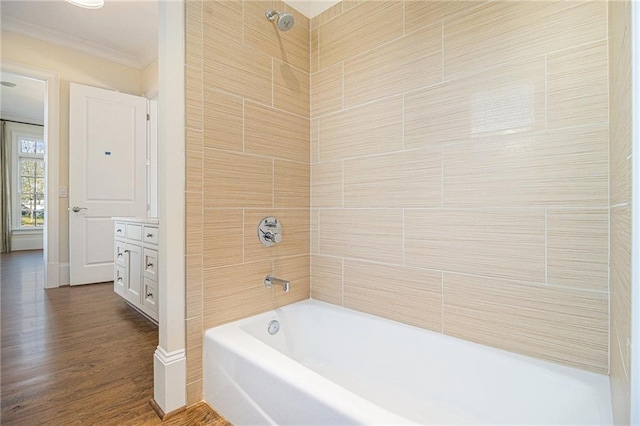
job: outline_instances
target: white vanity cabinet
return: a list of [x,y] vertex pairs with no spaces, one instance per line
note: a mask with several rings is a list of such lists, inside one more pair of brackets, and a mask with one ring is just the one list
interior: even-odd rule
[[120,218],[114,218],[114,291],[128,302],[133,307],[157,323],[158,315],[158,221],[151,219]]

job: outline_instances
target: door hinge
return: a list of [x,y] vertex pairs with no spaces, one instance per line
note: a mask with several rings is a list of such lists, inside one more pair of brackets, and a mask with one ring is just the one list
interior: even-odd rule
[[149,121],[150,121],[150,114],[147,113],[146,116],[146,120]]

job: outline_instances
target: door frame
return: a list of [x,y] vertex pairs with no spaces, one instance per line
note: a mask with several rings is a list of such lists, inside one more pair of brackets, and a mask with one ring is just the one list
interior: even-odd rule
[[59,239],[59,176],[59,74],[51,70],[41,69],[17,63],[2,61],[2,71],[9,72],[44,81],[45,85],[44,114],[44,132],[46,144],[45,165],[45,180],[46,184],[45,203],[45,224],[43,234],[43,250],[45,266],[44,281],[44,288],[56,288],[60,286]]

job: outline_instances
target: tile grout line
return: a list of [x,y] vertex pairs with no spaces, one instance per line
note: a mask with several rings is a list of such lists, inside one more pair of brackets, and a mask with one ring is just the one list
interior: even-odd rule
[[547,215],[548,210],[546,207],[544,210],[544,253],[545,275],[545,284],[548,284],[548,229],[547,222],[548,224]]

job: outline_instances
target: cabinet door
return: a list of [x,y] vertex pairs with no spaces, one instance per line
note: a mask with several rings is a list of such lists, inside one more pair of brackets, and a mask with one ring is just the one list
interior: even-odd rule
[[157,262],[158,256],[156,250],[150,249],[145,247],[143,250],[144,258],[143,267],[144,269],[143,276],[157,282]]
[[126,296],[127,279],[126,268],[122,266],[116,265],[114,269],[114,291],[118,294],[124,297]]
[[116,239],[114,245],[114,260],[115,266],[119,266],[126,269],[127,263],[126,242],[122,241]]
[[128,273],[126,291],[126,299],[137,306],[141,304],[142,274],[142,248],[139,246],[131,244],[127,244],[128,264]]

